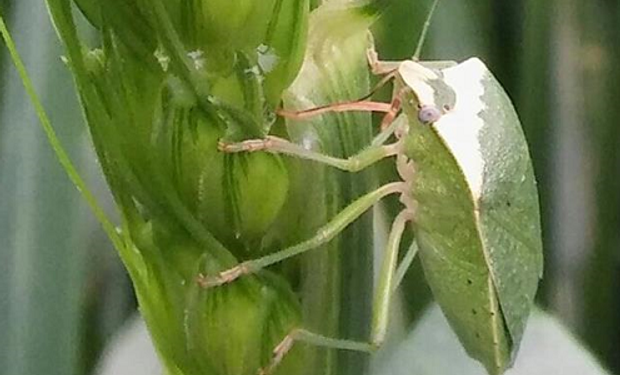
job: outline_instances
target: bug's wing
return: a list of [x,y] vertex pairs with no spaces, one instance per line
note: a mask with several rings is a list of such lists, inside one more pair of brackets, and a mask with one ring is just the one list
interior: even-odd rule
[[[496,375],[502,374],[511,362],[513,347],[498,300],[498,296],[491,277],[483,261],[472,263],[464,261],[466,257],[446,250],[452,247],[447,236],[434,233],[435,228],[429,231],[425,228],[416,231],[425,276],[436,300],[467,353],[485,366],[489,374]],[[467,247],[458,246],[459,251],[470,253],[477,252],[482,247],[477,240],[472,240]],[[469,220],[463,216],[463,227],[450,223],[451,231],[470,231],[464,228]]]
[[448,113],[435,124],[439,132],[450,147],[466,178],[474,199],[477,215],[477,224],[487,265],[497,291],[498,300],[514,346],[514,352],[518,348],[542,271],[542,248],[538,197],[534,175],[527,145],[516,111],[504,90],[481,60],[472,58],[454,67],[443,70],[443,81],[455,91],[456,103],[454,113]]
[[[402,65],[403,80],[425,103],[440,108],[450,103],[448,112],[430,126],[411,126],[407,150],[417,168],[412,188],[417,204],[415,230],[425,274],[434,295],[468,353],[486,366],[490,374],[501,374],[509,365],[518,348],[542,270],[540,230],[537,193],[527,146],[514,109],[503,89],[480,60],[471,59],[454,67],[443,69],[440,75],[418,74],[419,68],[414,64]],[[406,109],[410,118],[415,116],[415,107]]]
[[486,67],[483,79],[484,94],[481,98],[486,107],[480,114],[485,123],[479,135],[484,166],[481,195],[478,202],[479,212],[479,226],[489,265],[505,320],[516,349],[519,345],[543,269],[542,248],[538,195],[531,161],[526,141],[515,110],[509,98],[499,83]]
[[[525,137],[515,110],[509,98],[499,83],[480,59],[472,58],[454,67],[443,70],[444,81],[456,92],[456,112],[463,111],[460,118],[450,119],[450,113],[440,120],[437,125],[440,132],[451,148],[466,177],[476,205],[477,224],[487,265],[494,283],[502,313],[516,352],[520,342],[542,271],[542,249],[538,197],[534,175]],[[458,128],[461,126],[476,128],[475,132]]]
[[480,233],[476,198],[482,186],[483,162],[479,149],[478,135],[485,123],[477,116],[484,106],[475,99],[481,97],[484,91],[480,85],[476,86],[476,71],[465,66],[457,66],[446,74],[434,76],[427,72],[418,73],[420,68],[414,64],[403,65],[401,71],[402,81],[414,91],[418,99],[425,100],[425,104],[440,108],[447,104],[451,110],[431,125],[423,125],[417,122],[416,106],[406,101],[405,110],[411,123],[406,143],[406,153],[415,164],[415,175],[412,181],[412,195],[416,202],[413,226],[425,276],[434,296],[468,354],[483,363],[490,374],[499,375],[510,365],[513,349],[511,336],[506,325]]

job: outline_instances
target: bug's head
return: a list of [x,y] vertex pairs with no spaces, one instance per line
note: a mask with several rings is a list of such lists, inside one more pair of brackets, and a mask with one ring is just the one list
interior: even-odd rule
[[431,97],[426,100],[423,100],[413,93],[414,98],[412,103],[415,103],[415,108],[417,112],[417,119],[421,124],[428,125],[435,123],[444,115],[450,112],[454,108],[456,100],[456,96],[453,90],[442,80],[434,80],[429,82],[429,86],[433,88]]
[[441,70],[429,68],[413,61],[403,62],[399,70],[400,75],[407,92],[404,104],[405,110],[411,117],[415,116],[423,124],[431,124],[437,121],[445,114],[449,112],[454,108],[456,100],[456,95],[453,89],[446,84]]
[[430,124],[435,122],[439,120],[443,114],[442,110],[434,105],[424,105],[419,108],[417,117],[420,122],[424,124]]
[[454,100],[451,98],[446,99],[439,97],[435,100],[424,102],[420,100],[413,91],[411,95],[408,99],[405,109],[409,114],[411,116],[415,116],[420,123],[424,125],[429,125],[435,123],[444,115],[450,112],[454,107]]

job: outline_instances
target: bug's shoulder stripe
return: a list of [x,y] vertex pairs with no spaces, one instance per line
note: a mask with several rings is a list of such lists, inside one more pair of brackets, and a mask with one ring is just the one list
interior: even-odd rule
[[488,70],[484,64],[478,58],[472,58],[455,66],[442,70],[444,82],[452,89],[455,95],[455,105],[436,122],[432,125],[449,148],[464,174],[475,202],[480,198],[482,191],[484,168],[485,163],[483,158],[482,147],[479,136],[485,123],[481,115],[486,107],[483,97],[485,91],[484,80]]
[[439,79],[439,77],[436,72],[416,62],[409,60],[402,62],[398,68],[398,72],[404,83],[414,91],[416,95],[420,105],[434,105],[435,88],[431,84],[432,81]]

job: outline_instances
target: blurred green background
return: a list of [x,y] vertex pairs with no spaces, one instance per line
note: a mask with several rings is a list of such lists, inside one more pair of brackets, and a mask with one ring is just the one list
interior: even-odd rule
[[[441,2],[422,58],[460,60],[470,56],[481,56],[509,92],[521,117],[530,146],[539,183],[543,217],[546,269],[537,302],[547,311],[558,317],[609,370],[620,373],[620,151],[620,2],[611,0],[481,0],[475,1],[455,0]],[[0,375],[91,374],[104,345],[135,309],[129,281],[109,243],[55,159],[3,48],[0,55]],[[0,0],[0,5],[28,68],[63,143],[112,216],[113,209],[86,134],[69,73],[60,58],[62,54],[42,0]],[[396,0],[375,27],[381,58],[404,59],[411,55],[430,0]]]

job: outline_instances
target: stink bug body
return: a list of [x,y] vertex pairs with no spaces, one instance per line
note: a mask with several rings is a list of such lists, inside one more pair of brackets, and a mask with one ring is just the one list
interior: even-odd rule
[[[517,115],[504,90],[482,62],[474,58],[448,68],[434,70],[421,63],[407,62],[406,69],[399,68],[399,84],[411,89],[413,95],[402,101],[409,125],[404,141],[404,154],[412,161],[411,198],[416,202],[412,224],[425,274],[434,295],[468,353],[485,364],[491,374],[501,373],[509,365],[521,339],[542,271],[542,250],[537,190],[527,146]],[[449,111],[430,120],[424,109],[450,107]],[[430,123],[426,127],[418,122]]]
[[[396,166],[402,181],[388,184],[358,199],[322,228],[316,236],[300,244],[253,261],[248,261],[211,279],[209,286],[222,284],[318,246],[330,240],[376,202],[389,194],[400,194],[404,209],[395,220],[387,243],[376,291],[371,342],[375,347],[383,341],[386,334],[390,297],[409,261],[396,270],[397,255],[402,235],[408,222],[414,233],[416,246],[412,246],[410,252],[419,252],[426,278],[436,299],[467,352],[485,365],[490,375],[502,374],[510,365],[519,346],[542,272],[542,249],[537,189],[526,141],[514,108],[502,87],[480,60],[475,57],[459,64],[440,62],[378,62],[372,50],[369,57],[374,73],[394,76],[394,97],[391,105],[365,101],[343,103],[295,113],[281,112],[284,116],[298,119],[330,111],[367,110],[387,112],[382,132],[371,146],[349,159],[339,159],[310,151],[286,140],[274,137],[225,146],[223,150],[231,152],[264,150],[313,160],[354,172],[389,156],[396,156]],[[352,349],[346,344],[325,339],[321,344],[339,348]],[[393,144],[383,145],[392,135],[397,139]],[[401,109],[403,114],[387,126]]]
[[[284,340],[275,358],[280,358],[294,340],[303,340],[340,349],[367,350],[377,347],[385,339],[391,295],[414,255],[419,252],[424,272],[435,298],[467,352],[482,363],[491,375],[501,375],[511,364],[520,342],[542,272],[542,250],[537,190],[526,141],[513,105],[499,83],[479,59],[473,58],[459,64],[453,62],[379,61],[373,49],[368,55],[372,72],[394,79],[394,96],[390,104],[362,100],[329,105],[298,112],[280,111],[279,115],[297,120],[324,113],[357,110],[386,112],[381,132],[368,148],[347,159],[339,159],[310,150],[284,139],[271,136],[235,144],[220,144],[224,152],[263,151],[294,156],[327,164],[351,172],[358,171],[384,158],[394,156],[401,181],[385,185],[353,202],[307,241],[256,260],[247,261],[229,270],[202,280],[205,286],[211,287],[231,282],[235,279],[319,246],[330,240],[375,203],[390,194],[399,194],[404,207],[393,223],[376,286],[370,347],[354,342],[319,337],[304,331],[293,332]],[[408,227],[414,232],[415,241],[400,267],[396,267],[401,237]]]

